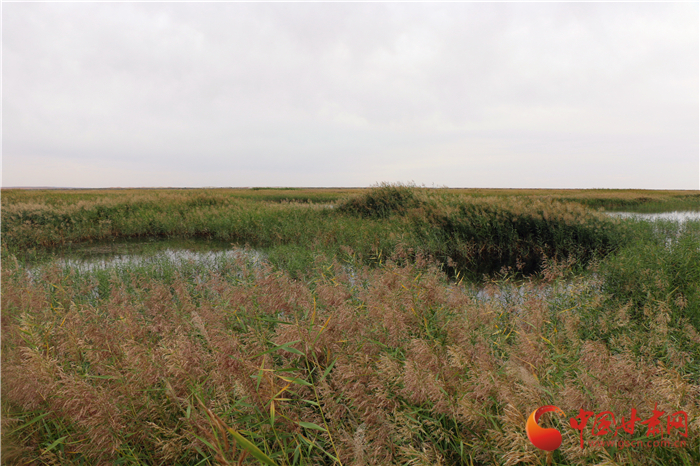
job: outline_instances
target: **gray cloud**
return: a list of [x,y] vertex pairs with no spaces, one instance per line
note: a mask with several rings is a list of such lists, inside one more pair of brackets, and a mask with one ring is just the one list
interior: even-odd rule
[[455,4],[375,3],[5,3],[3,7],[3,185],[108,186],[361,186],[384,180],[467,187],[626,187],[698,189],[699,113],[698,5],[693,3],[459,3]]

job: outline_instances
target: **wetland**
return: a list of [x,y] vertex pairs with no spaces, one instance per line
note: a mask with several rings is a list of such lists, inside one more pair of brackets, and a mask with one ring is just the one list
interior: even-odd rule
[[621,464],[695,464],[700,462],[700,266],[700,196],[697,192],[610,190],[447,190],[383,184],[370,189],[140,190],[2,191],[2,449],[6,464],[486,464],[547,464],[548,457],[526,440],[524,421],[536,407],[551,403],[573,416],[581,409],[627,413],[634,407],[645,420],[657,405],[666,412],[684,411],[689,418],[688,448],[649,448],[581,447],[566,418],[548,420],[563,433],[563,445],[549,458],[555,464],[593,464],[611,460]]

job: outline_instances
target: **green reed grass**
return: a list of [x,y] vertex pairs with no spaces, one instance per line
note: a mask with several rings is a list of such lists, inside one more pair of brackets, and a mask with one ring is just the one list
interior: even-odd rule
[[538,273],[546,259],[562,260],[569,258],[582,264],[615,249],[621,241],[614,221],[570,203],[563,203],[549,199],[458,196],[450,192],[397,185],[380,185],[375,188],[339,201],[335,209],[303,203],[275,203],[224,192],[140,191],[120,193],[111,199],[98,192],[93,200],[83,199],[89,194],[78,192],[75,202],[68,202],[71,193],[48,193],[46,203],[36,194],[14,193],[2,210],[3,247],[17,254],[89,242],[118,241],[141,238],[192,238],[246,245],[267,251],[274,262],[300,278],[318,256],[337,257],[349,254],[366,263],[377,263],[401,244],[413,254],[429,255],[439,259],[451,273],[477,279],[505,268],[512,268],[524,275]]
[[[700,362],[696,356],[700,351],[700,222],[686,222],[682,224],[665,221],[646,222],[629,220],[625,222],[634,233],[635,240],[599,265],[598,272],[603,280],[602,290],[606,297],[604,308],[606,312],[586,312],[581,315],[589,324],[584,332],[588,338],[601,339],[616,348],[620,348],[661,361],[673,361],[680,366],[680,372],[700,381]],[[627,337],[631,332],[647,335],[648,339],[638,338],[633,345]],[[667,345],[670,340],[684,343],[677,345]]]
[[562,200],[567,201],[578,202],[586,206],[596,209],[603,209],[607,211],[626,211],[640,213],[654,213],[674,211],[700,211],[700,194],[679,194],[672,196],[666,196],[653,193],[640,194],[642,195],[623,197],[572,197],[574,198],[563,197]]
[[388,184],[384,183],[369,191],[361,195],[357,195],[341,201],[338,207],[339,212],[354,214],[372,218],[385,218],[395,215],[405,215],[410,209],[414,209],[424,204],[426,200],[421,198],[418,194],[419,190],[412,186]]

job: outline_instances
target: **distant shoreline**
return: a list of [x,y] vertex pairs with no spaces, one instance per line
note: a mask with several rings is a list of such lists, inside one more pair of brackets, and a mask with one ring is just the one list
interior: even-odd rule
[[[56,187],[42,186],[38,187],[26,186],[9,186],[7,187],[0,187],[0,191],[7,190],[81,190],[85,191],[90,190],[325,190],[329,189],[346,190],[361,190],[374,188],[373,186],[355,187],[339,187],[335,186],[317,187],[303,187],[299,186],[291,187],[279,186],[259,187],[255,186],[237,187],[208,186],[206,187],[178,187],[174,186],[166,187]],[[700,190],[695,189],[657,189],[635,188],[525,188],[521,187],[515,188],[502,188],[494,187],[490,188],[474,187],[450,187],[416,186],[416,188],[442,190],[450,190],[455,191],[459,190],[478,191],[581,191],[638,192],[687,192],[691,193],[700,192]]]

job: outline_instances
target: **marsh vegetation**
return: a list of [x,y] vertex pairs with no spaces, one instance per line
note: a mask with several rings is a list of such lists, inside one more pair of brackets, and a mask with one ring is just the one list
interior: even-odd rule
[[[565,437],[552,459],[557,464],[698,464],[700,453],[700,223],[611,218],[605,211],[700,210],[700,196],[695,192],[508,190],[451,190],[382,185],[369,190],[211,190],[2,191],[2,457],[5,464],[455,464],[546,464],[547,456],[528,441],[524,428],[528,414],[541,405],[555,405],[567,412],[567,419],[548,419]],[[581,445],[567,421],[581,409],[650,418],[655,407],[668,413],[683,411],[689,415],[688,447],[622,448]],[[641,425],[634,434],[624,439],[646,439]]]

